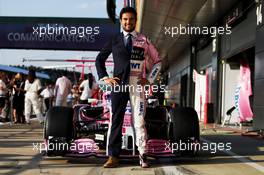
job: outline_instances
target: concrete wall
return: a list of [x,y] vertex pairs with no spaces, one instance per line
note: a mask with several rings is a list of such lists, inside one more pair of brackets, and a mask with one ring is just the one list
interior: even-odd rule
[[246,19],[233,28],[231,29],[232,33],[229,35],[223,35],[221,38],[221,52],[220,54],[221,58],[227,58],[236,54],[242,50],[254,46],[256,37],[255,32],[256,34],[256,9],[254,8],[247,14]]
[[[180,104],[181,81],[181,77],[186,74],[187,74],[188,78],[188,81],[191,77],[190,76],[190,58],[191,60],[190,50],[188,49],[186,49],[179,57],[175,58],[175,61],[173,65],[171,65],[168,71],[170,75],[168,83],[169,93],[170,96],[173,101],[179,104]],[[188,84],[187,100],[188,99],[189,99],[190,93],[190,84]],[[190,102],[190,100],[188,100],[187,101],[187,106],[189,106]]]
[[[264,129],[264,93],[263,89],[264,85],[264,70],[263,72],[264,64],[264,25],[262,24],[259,26],[258,26],[256,34],[256,41],[255,60],[255,77],[254,82],[255,80],[254,87],[254,116],[253,125],[254,129]],[[264,4],[264,2],[262,5],[262,9]],[[262,14],[264,14],[263,11]]]
[[210,42],[210,44],[201,50],[197,53],[196,66],[197,71],[200,72],[200,70],[205,69],[203,68],[208,67],[208,65],[211,65],[212,61],[212,54],[213,56],[212,49],[212,42]]

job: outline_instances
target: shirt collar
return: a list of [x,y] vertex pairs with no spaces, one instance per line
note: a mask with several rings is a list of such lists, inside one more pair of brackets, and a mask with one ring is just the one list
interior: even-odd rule
[[137,35],[136,31],[135,30],[131,32],[129,32],[123,31],[124,36],[127,37],[129,33],[134,37],[138,36]]

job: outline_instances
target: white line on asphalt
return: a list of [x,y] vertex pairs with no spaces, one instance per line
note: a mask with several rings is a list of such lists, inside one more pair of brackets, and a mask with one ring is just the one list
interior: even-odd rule
[[184,174],[180,171],[176,169],[178,168],[172,167],[162,167],[162,169],[164,173],[164,175],[186,175]]
[[[221,151],[229,155],[230,155],[234,158],[254,168],[264,173],[264,167],[246,158],[244,157],[246,156],[242,156],[235,153],[231,151],[222,150],[224,151]],[[208,143],[213,143],[208,140],[201,138],[201,140]]]
[[155,170],[155,175],[192,175],[197,174],[183,167],[173,166],[164,166]]

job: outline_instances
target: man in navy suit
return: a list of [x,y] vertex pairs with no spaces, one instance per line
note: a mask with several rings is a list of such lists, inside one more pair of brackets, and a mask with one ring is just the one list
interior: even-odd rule
[[[112,103],[112,122],[110,126],[110,133],[108,148],[109,159],[104,165],[105,168],[112,168],[118,166],[118,158],[121,150],[122,136],[122,128],[124,116],[128,100],[130,100],[132,111],[133,122],[136,134],[136,145],[138,146],[140,165],[145,168],[149,167],[146,156],[146,147],[147,135],[144,120],[146,104],[145,103],[145,92],[136,88],[140,86],[143,87],[148,83],[153,83],[161,68],[160,59],[157,51],[155,48],[146,37],[145,35],[137,33],[135,29],[137,14],[134,8],[130,7],[124,7],[120,13],[120,21],[122,26],[123,32],[115,36],[108,42],[105,45],[101,50],[96,59],[96,66],[99,78],[109,85],[116,87],[120,89],[111,93]],[[106,60],[111,53],[113,54],[114,68],[113,78],[108,76],[105,65]]]

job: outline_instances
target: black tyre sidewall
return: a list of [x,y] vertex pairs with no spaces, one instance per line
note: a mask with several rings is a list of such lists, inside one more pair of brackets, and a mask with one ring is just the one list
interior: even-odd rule
[[73,135],[73,109],[69,107],[57,107],[59,106],[51,108],[48,112],[47,111],[44,133],[44,139],[48,139],[50,137],[48,136],[59,137],[64,137],[68,140],[72,139]]

